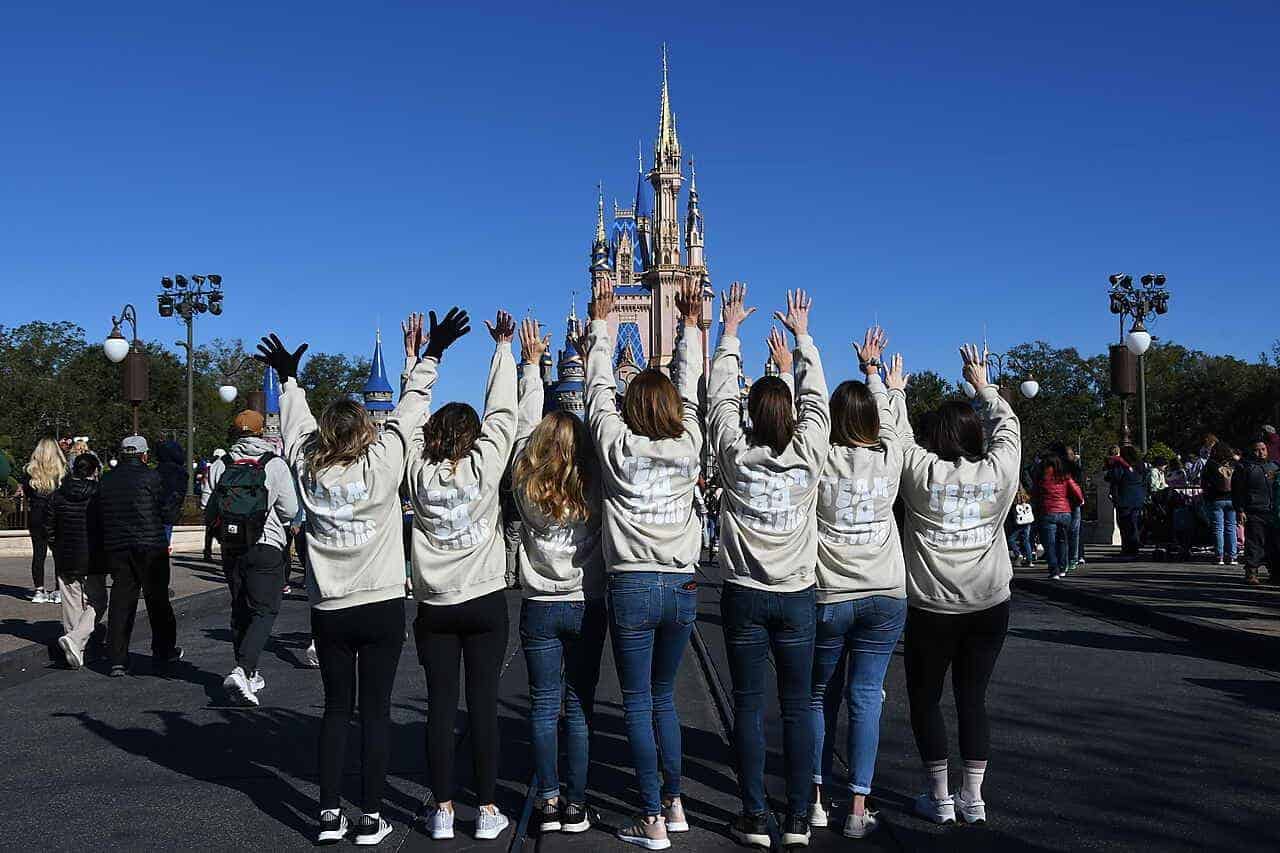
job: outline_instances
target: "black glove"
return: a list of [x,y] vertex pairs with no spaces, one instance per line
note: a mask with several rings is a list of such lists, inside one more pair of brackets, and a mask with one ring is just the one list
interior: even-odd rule
[[308,348],[308,344],[304,343],[291,354],[273,332],[269,337],[263,337],[258,347],[260,354],[253,356],[256,360],[274,369],[282,383],[291,378],[297,378],[299,363],[302,356]]
[[438,321],[434,311],[429,312],[430,327],[429,332],[429,338],[424,355],[439,360],[447,348],[470,331],[468,312],[455,306],[450,310],[442,321]]

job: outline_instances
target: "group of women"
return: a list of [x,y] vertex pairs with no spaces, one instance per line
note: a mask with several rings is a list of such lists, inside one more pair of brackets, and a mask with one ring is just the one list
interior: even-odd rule
[[[769,653],[775,660],[784,729],[787,807],[780,830],[783,845],[807,845],[810,825],[828,825],[822,770],[824,693],[839,660],[848,654],[850,786],[844,834],[861,838],[877,826],[867,803],[876,757],[884,675],[903,627],[911,719],[929,787],[916,801],[916,811],[937,822],[986,820],[981,788],[989,748],[984,694],[1007,628],[1011,564],[1001,527],[1016,493],[1020,452],[1019,423],[986,378],[985,353],[962,348],[965,378],[978,390],[977,404],[947,403],[932,414],[918,444],[906,415],[901,357],[883,365],[884,333],[872,328],[857,349],[863,381],[844,381],[830,398],[818,350],[808,332],[811,299],[797,290],[777,317],[795,339],[791,349],[776,329],[768,336],[772,356],[790,375],[756,381],[742,412],[739,328],[750,315],[742,285],[723,295],[723,331],[700,407],[702,288],[692,283],[675,294],[682,325],[670,377],[644,370],[616,397],[610,330],[615,295],[608,284],[594,289],[588,330],[578,344],[586,363],[586,419],[544,410],[538,364],[549,343],[530,319],[519,330],[523,367],[519,375],[512,351],[516,323],[503,311],[488,328],[495,342],[482,416],[461,402],[427,411],[443,354],[470,327],[465,311],[409,317],[401,400],[380,437],[358,404],[340,400],[314,418],[295,377],[305,345],[291,353],[274,335],[263,339],[261,359],[279,372],[285,450],[299,480],[310,548],[309,594],[326,699],[320,746],[320,842],[338,841],[350,831],[338,799],[347,725],[358,697],[363,747],[362,815],[353,828],[356,844],[376,844],[391,831],[379,811],[387,761],[390,695],[404,635],[399,493],[406,488],[415,514],[410,557],[418,609],[413,630],[429,687],[427,749],[434,804],[425,818],[432,838],[454,837],[454,732],[461,668],[472,743],[479,838],[497,838],[509,824],[493,802],[498,753],[497,688],[509,638],[498,488],[508,465],[523,527],[519,559],[524,596],[519,628],[529,676],[539,830],[581,832],[592,825],[585,796],[593,707],[605,634],[611,638],[640,803],[639,814],[617,833],[622,840],[654,851],[690,827],[681,799],[681,729],[674,699],[676,674],[696,621],[701,532],[693,497],[708,454],[724,487],[720,520],[721,611],[733,685],[733,751],[744,807],[731,832],[747,845],[770,846],[764,786],[764,691]],[[965,782],[954,800],[949,789],[947,736],[939,705],[947,669],[952,669]],[[564,708],[567,776],[560,786],[557,722]],[[893,510],[899,495],[904,506],[902,535]]]

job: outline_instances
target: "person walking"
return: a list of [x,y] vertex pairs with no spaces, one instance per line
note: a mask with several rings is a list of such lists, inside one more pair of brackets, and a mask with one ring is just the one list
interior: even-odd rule
[[611,639],[623,697],[625,725],[641,801],[641,813],[616,832],[621,841],[655,851],[670,848],[668,833],[689,830],[681,796],[682,756],[680,722],[674,703],[674,680],[697,617],[697,585],[694,574],[700,557],[701,538],[693,503],[703,446],[698,399],[703,364],[699,348],[703,296],[700,284],[687,282],[674,297],[681,322],[672,371],[679,385],[654,368],[642,371],[630,381],[618,412],[609,321],[616,307],[613,286],[605,282],[593,288],[586,358],[586,415],[601,464],[604,503],[603,524]]
[[105,565],[112,577],[108,614],[110,677],[122,677],[128,675],[129,649],[140,594],[145,599],[151,631],[153,666],[161,670],[183,658],[183,649],[176,645],[176,619],[169,599],[170,561],[165,526],[173,523],[180,508],[180,496],[167,489],[159,473],[148,465],[148,445],[145,437],[133,435],[122,440],[119,465],[111,476],[103,479],[99,487],[98,515],[102,532]]
[[1049,578],[1055,580],[1065,578],[1070,568],[1070,534],[1072,522],[1072,508],[1083,503],[1083,493],[1079,485],[1072,476],[1066,460],[1056,451],[1050,450],[1041,456],[1040,476],[1036,492],[1040,508],[1041,538],[1044,545]]
[[1231,478],[1232,501],[1237,513],[1243,514],[1245,531],[1243,559],[1246,584],[1256,585],[1261,583],[1259,569],[1265,564],[1268,568],[1268,579],[1271,584],[1280,584],[1280,534],[1273,526],[1272,514],[1274,509],[1274,486],[1280,466],[1269,460],[1267,441],[1260,435],[1252,444],[1248,452],[1239,462]]
[[[884,681],[891,657],[904,628],[907,608],[904,559],[898,525],[893,512],[902,472],[906,381],[900,355],[893,359],[884,382],[880,376],[886,337],[878,326],[867,331],[857,353],[865,382],[845,381],[838,386],[830,401],[831,446],[821,473],[817,510],[817,570],[816,648],[813,666],[810,713],[813,735],[814,799],[809,814],[811,826],[827,826],[830,818],[822,802],[823,756],[828,730],[834,737],[838,690],[847,689],[848,719],[845,759],[849,769],[848,806],[842,834],[861,839],[877,828],[877,817],[867,806],[877,758]],[[842,658],[846,660],[846,678],[839,671]]]
[[1216,565],[1238,565],[1237,534],[1237,515],[1232,496],[1232,486],[1236,465],[1232,448],[1224,442],[1218,442],[1212,450],[1210,458],[1202,470],[1200,480],[1201,493],[1205,509],[1213,523]]
[[[167,505],[172,504],[180,506],[186,496],[188,478],[186,468],[185,453],[182,447],[177,441],[170,439],[161,442],[156,449],[157,462],[156,471],[160,476],[164,485],[164,501]],[[164,530],[167,547],[171,545],[175,519],[165,524]]]
[[49,499],[60,486],[67,469],[64,456],[57,442],[50,438],[44,438],[39,441],[19,480],[20,489],[27,512],[27,524],[32,546],[31,570],[33,589],[31,601],[38,604],[60,604],[60,595],[55,584],[53,591],[47,591],[45,584],[45,566],[48,553],[48,541],[45,535],[45,517]]
[[500,486],[500,507],[505,558],[505,582],[508,589],[516,589],[520,588],[519,551],[522,539],[521,530],[521,517],[513,495],[512,479],[512,470],[509,465]]
[[[440,354],[467,329],[465,312],[453,310],[439,326],[432,313],[431,346],[423,359],[412,359],[399,401],[380,434],[362,405],[345,397],[333,402],[316,419],[297,380],[299,363],[307,345],[290,352],[275,334],[261,340],[257,359],[275,370],[281,381],[281,425],[285,456],[294,471],[305,512],[308,558],[307,589],[324,693],[324,709],[318,745],[319,785],[319,844],[334,844],[346,838],[350,826],[340,804],[348,727],[358,699],[361,734],[361,816],[354,826],[353,843],[364,847],[379,844],[393,829],[381,813],[390,742],[390,699],[405,637],[399,491],[413,423],[419,423],[428,408]],[[416,354],[421,348],[421,315],[413,315],[401,326]]]
[[71,465],[71,474],[49,498],[43,522],[45,536],[53,551],[62,609],[63,633],[58,642],[70,669],[79,669],[86,660],[86,648],[99,623],[106,613],[108,597],[102,570],[102,534],[97,504],[97,479],[100,469],[99,459],[91,453],[82,451]]
[[235,665],[222,684],[232,703],[258,707],[258,693],[265,688],[265,681],[258,669],[258,662],[280,608],[282,578],[286,573],[287,529],[299,511],[299,502],[290,466],[263,436],[265,418],[255,410],[244,410],[235,417],[230,431],[235,440],[228,453],[211,464],[207,478],[210,495],[206,505],[206,525],[217,537],[231,600],[232,647]]
[[1075,447],[1068,445],[1060,445],[1058,449],[1065,464],[1067,472],[1080,488],[1082,497],[1079,502],[1072,502],[1067,559],[1067,570],[1072,571],[1086,562],[1082,532],[1084,503],[1088,500],[1085,491],[1087,482],[1083,464]]
[[494,324],[485,323],[496,345],[488,373],[483,421],[467,403],[449,403],[431,415],[424,429],[414,429],[405,474],[415,513],[412,548],[413,588],[419,606],[413,627],[420,661],[425,671],[429,696],[426,746],[434,807],[425,817],[432,839],[454,838],[454,796],[455,722],[459,698],[459,678],[464,658],[466,700],[478,810],[474,837],[484,840],[497,838],[510,824],[494,803],[499,749],[498,686],[506,655],[509,632],[499,488],[511,454],[516,429],[517,377],[511,346],[515,328],[511,315],[499,311]]
[[[544,391],[538,366],[548,346],[536,321],[525,319],[520,328],[522,354],[512,496],[520,518],[519,577],[524,596],[519,630],[529,676],[531,733],[537,782],[534,818],[541,834],[556,831],[576,833],[590,829],[591,821],[586,799],[594,705],[606,632],[605,575],[601,536],[601,480],[598,461],[585,423],[566,411],[553,411],[543,417]],[[558,720],[563,705],[567,778],[562,797],[558,767]]]
[[1023,568],[1031,567],[1035,558],[1032,543],[1032,530],[1035,522],[1034,509],[1026,489],[1020,486],[1012,510],[1006,518],[1005,529],[1008,540],[1011,560],[1018,561]]
[[1137,449],[1130,444],[1119,448],[1119,453],[1109,461],[1109,467],[1106,476],[1113,492],[1113,500],[1122,541],[1120,557],[1134,559],[1139,555],[1142,535],[1141,523],[1142,513],[1147,501],[1146,476],[1145,466]]
[[[937,823],[955,822],[957,809],[966,824],[986,822],[986,810],[981,788],[989,758],[989,724],[986,709],[986,691],[1008,629],[1012,567],[1002,526],[1018,491],[1021,450],[1020,422],[988,379],[986,353],[969,344],[961,349],[964,377],[977,391],[975,404],[946,402],[936,411],[920,446],[907,423],[902,493],[905,505],[904,536],[909,604],[904,656],[911,725],[924,767],[927,790],[914,801],[915,812]],[[947,669],[951,669],[965,782],[954,800],[949,789],[947,732],[940,705]]]
[[[226,454],[226,450],[218,447],[213,453],[213,460],[206,468],[205,476],[200,484],[200,507],[203,513],[207,513],[208,502],[212,492],[212,488],[208,474],[209,470]],[[215,530],[206,523],[202,558],[206,562],[213,562],[212,545],[215,539]]]
[[721,611],[734,699],[733,750],[743,810],[730,829],[738,842],[767,849],[771,845],[764,785],[765,752],[764,721],[765,683],[770,651],[775,665],[782,714],[786,810],[781,837],[783,846],[808,845],[814,738],[810,709],[813,675],[816,595],[814,569],[819,555],[815,511],[820,475],[832,440],[826,383],[817,349],[807,331],[812,301],[802,289],[787,293],[787,312],[775,315],[793,335],[797,401],[781,377],[763,377],[752,385],[747,407],[752,427],[744,431],[739,377],[742,367],[739,325],[756,310],[745,306],[746,286],[735,282],[722,298],[723,333],[713,361],[708,386],[707,441],[726,483],[721,519],[723,524],[719,562],[723,583]]

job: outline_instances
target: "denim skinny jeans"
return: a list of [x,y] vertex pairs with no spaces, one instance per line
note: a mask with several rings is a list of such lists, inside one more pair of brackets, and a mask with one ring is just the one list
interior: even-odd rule
[[1042,516],[1041,521],[1042,540],[1045,548],[1045,554],[1050,573],[1055,573],[1068,567],[1069,534],[1071,523],[1071,513],[1047,513]]
[[1215,538],[1216,555],[1218,559],[1234,560],[1237,556],[1237,515],[1233,504],[1230,499],[1207,502],[1207,508],[1212,519]]

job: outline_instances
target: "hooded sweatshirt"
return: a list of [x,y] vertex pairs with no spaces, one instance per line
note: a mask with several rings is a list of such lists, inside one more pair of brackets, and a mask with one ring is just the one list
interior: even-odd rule
[[[293,522],[299,511],[298,494],[289,465],[283,457],[275,456],[267,462],[264,470],[268,497],[268,510],[263,532],[256,543],[285,550],[287,540],[286,527]],[[201,505],[207,507],[217,484],[226,469],[229,460],[233,463],[247,460],[256,461],[268,453],[275,453],[275,447],[263,437],[250,435],[238,439],[226,454],[214,461],[209,467],[201,493]]]
[[1018,493],[1021,446],[1019,421],[993,384],[984,388],[975,404],[990,437],[986,455],[978,460],[945,461],[915,443],[909,422],[903,422],[906,439],[902,491],[905,504],[905,550],[909,605],[938,613],[970,613],[994,607],[1009,599],[1012,567],[1002,525]]
[[516,368],[509,342],[498,343],[491,361],[487,384],[485,410],[478,439],[468,455],[456,461],[431,462],[424,457],[424,430],[414,429],[405,473],[415,516],[412,537],[413,589],[417,601],[432,605],[454,605],[475,599],[505,588],[505,548],[501,534],[500,485],[511,455],[516,426],[517,387]]
[[[525,597],[540,601],[576,601],[601,598],[606,588],[601,533],[601,505],[600,472],[593,448],[589,448],[590,469],[584,473],[589,483],[585,498],[591,514],[586,520],[573,523],[559,523],[543,514],[527,496],[521,483],[513,482],[513,497],[522,520],[519,560],[520,575]],[[514,456],[519,459],[542,416],[544,397],[543,385],[537,364],[524,364],[521,369],[518,423]]]
[[813,586],[818,546],[815,513],[820,474],[830,447],[830,418],[826,384],[818,352],[810,335],[798,336],[794,358],[798,416],[793,438],[780,453],[768,446],[753,444],[742,426],[742,408],[739,380],[741,369],[740,341],[736,335],[724,334],[714,357],[708,389],[708,439],[716,456],[725,488],[720,515],[720,564],[724,581],[750,588],[778,592],[799,592]]
[[606,320],[592,320],[589,332],[589,349],[586,367],[587,388],[586,407],[588,424],[601,462],[604,503],[604,553],[608,571],[693,573],[701,552],[701,529],[692,503],[701,467],[703,436],[699,418],[697,390],[702,374],[701,360],[694,350],[700,331],[686,326],[676,349],[677,389],[682,401],[682,436],[657,440],[632,432],[617,410],[612,358],[613,348]]
[[409,425],[421,423],[430,404],[430,390],[436,381],[438,364],[432,357],[416,362],[395,410],[385,423],[382,435],[354,463],[314,471],[309,468],[304,452],[308,438],[316,431],[316,422],[306,402],[306,394],[293,377],[284,383],[281,398],[281,418],[286,457],[296,473],[300,497],[305,510],[308,558],[307,589],[312,607],[322,610],[336,610],[398,598],[404,594],[404,558],[399,490],[409,445]]
[[821,476],[817,514],[818,543],[817,602],[829,604],[879,595],[906,599],[906,572],[902,544],[893,508],[898,495],[904,459],[903,434],[907,418],[905,396],[901,390],[888,391],[879,376],[871,376],[866,383],[879,408],[880,432],[878,446],[832,446]]

